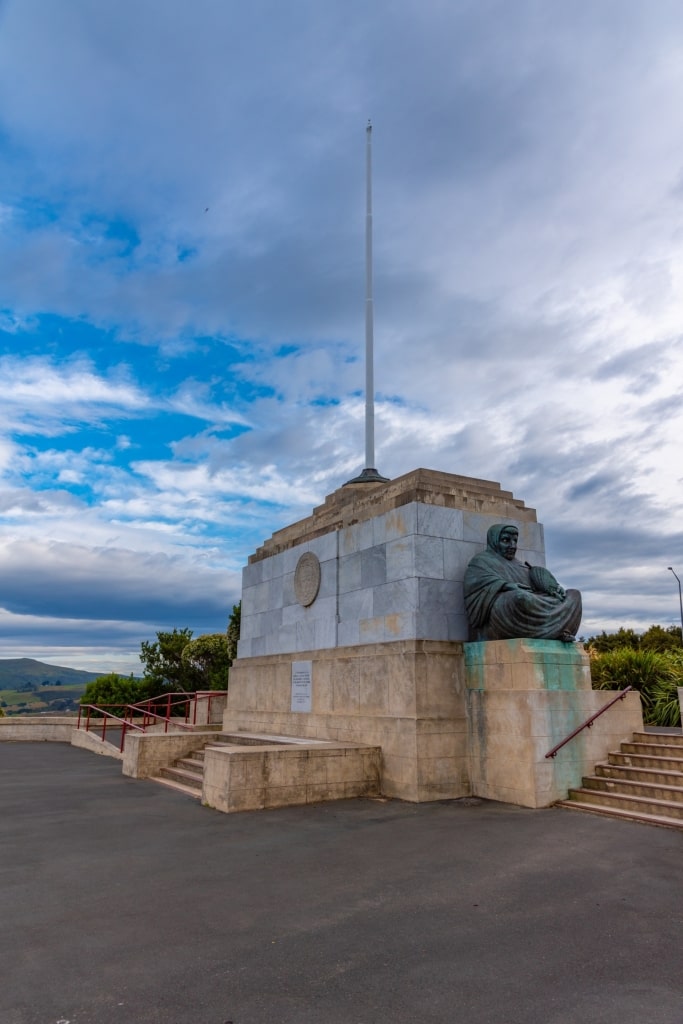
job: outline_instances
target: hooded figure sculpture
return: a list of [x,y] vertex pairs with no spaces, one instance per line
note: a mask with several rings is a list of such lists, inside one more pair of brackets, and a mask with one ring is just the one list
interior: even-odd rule
[[564,590],[548,570],[541,567],[531,567],[516,560],[518,529],[512,525],[496,524],[489,529],[487,535],[487,550],[471,559],[466,570],[464,580],[464,602],[474,640],[491,640],[521,638],[554,639],[572,642],[579,627],[582,611],[580,591]]

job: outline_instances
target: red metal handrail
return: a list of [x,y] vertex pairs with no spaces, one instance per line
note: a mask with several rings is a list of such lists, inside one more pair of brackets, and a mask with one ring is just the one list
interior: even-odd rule
[[[208,700],[207,718],[210,717],[211,700],[216,697],[225,695],[226,691],[215,691],[189,694],[170,691],[134,704],[121,704],[79,705],[79,711],[77,728],[81,729],[82,712],[87,709],[85,731],[91,731],[91,716],[99,714],[103,716],[103,722],[101,740],[106,741],[107,724],[110,719],[122,724],[122,735],[119,750],[123,751],[127,729],[135,729],[144,733],[149,726],[157,721],[164,721],[167,734],[169,722],[173,719],[173,724],[180,729],[190,729],[196,724],[197,714],[197,705],[200,700]],[[184,723],[179,720],[182,716],[172,716],[172,708],[185,704]],[[152,710],[152,706],[159,707],[159,701],[163,702],[160,709],[166,713],[161,714]],[[123,717],[106,709],[115,708],[123,711]],[[194,709],[192,725],[188,724],[192,706]],[[134,718],[142,716],[142,725],[134,723]]]
[[111,705],[80,705],[78,718],[77,729],[81,728],[82,709],[87,709],[85,731],[89,733],[90,729],[91,713],[95,712],[102,715],[103,722],[101,740],[106,743],[106,731],[109,720],[112,720],[120,724],[122,731],[121,739],[118,751],[123,752],[126,733],[128,729],[132,729],[140,731],[144,733],[145,727],[133,722],[132,717],[129,721],[127,716],[123,718],[106,710],[106,707],[124,707],[127,713],[131,706],[117,705]]
[[545,755],[545,759],[553,758],[561,748],[579,734],[583,729],[592,727],[594,721],[598,718],[617,702],[624,699],[627,693],[634,688],[629,685],[605,705],[597,712],[588,718],[564,739]]

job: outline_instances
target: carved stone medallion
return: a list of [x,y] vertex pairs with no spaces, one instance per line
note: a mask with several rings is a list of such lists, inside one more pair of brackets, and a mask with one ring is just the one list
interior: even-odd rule
[[321,569],[319,560],[316,555],[311,552],[306,552],[299,559],[295,570],[294,583],[295,596],[298,602],[305,607],[312,605],[316,598],[319,590],[321,579]]

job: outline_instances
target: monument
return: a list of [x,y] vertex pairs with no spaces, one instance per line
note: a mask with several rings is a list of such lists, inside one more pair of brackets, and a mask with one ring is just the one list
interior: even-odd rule
[[[231,675],[223,731],[367,744],[381,749],[381,792],[387,796],[420,801],[477,795],[540,807],[563,797],[608,749],[640,727],[638,697],[633,695],[610,711],[600,729],[593,728],[550,761],[545,752],[607,701],[606,693],[591,690],[588,657],[578,644],[543,638],[472,641],[467,614],[468,584],[494,528],[513,527],[517,560],[542,568],[545,562],[544,533],[534,511],[496,483],[421,468],[387,483],[344,485],[305,519],[278,531],[251,556],[242,576],[242,633]],[[575,628],[576,598],[554,598],[553,602],[574,610],[561,625]],[[517,594],[539,596],[520,582]]]
[[[379,790],[386,796],[419,801],[480,795],[538,807],[562,798],[612,742],[627,737],[641,720],[637,697],[553,761],[544,753],[603,702],[606,695],[592,691],[587,656],[572,642],[582,616],[579,592],[565,591],[545,568],[544,535],[534,511],[494,482],[419,468],[392,481],[382,477],[374,466],[371,125],[366,130],[366,458],[364,471],[332,494],[307,518],[278,531],[251,555],[243,572],[241,632],[237,658],[231,669],[224,732],[298,742],[336,742],[358,747],[355,762],[380,751]],[[344,768],[322,774],[329,798],[346,795]],[[292,802],[308,799],[311,773],[303,757]],[[257,781],[266,788],[273,775],[262,760]]]

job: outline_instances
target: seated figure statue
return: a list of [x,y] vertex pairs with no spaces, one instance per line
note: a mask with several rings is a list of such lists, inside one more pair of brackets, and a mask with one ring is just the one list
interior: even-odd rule
[[544,567],[534,567],[516,560],[518,529],[512,525],[496,524],[487,531],[487,551],[475,555],[469,562],[464,579],[464,601],[474,640],[492,640],[522,638],[555,639],[573,642],[581,620],[582,609],[580,592],[576,590],[564,590]]

